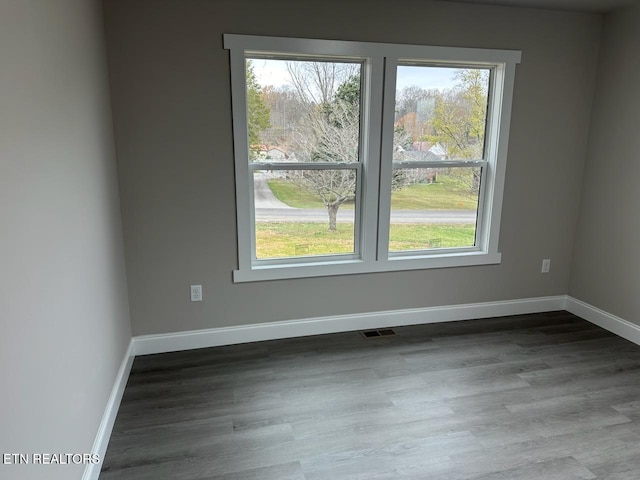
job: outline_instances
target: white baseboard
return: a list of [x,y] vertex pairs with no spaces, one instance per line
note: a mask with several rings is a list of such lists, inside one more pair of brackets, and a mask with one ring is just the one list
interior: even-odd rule
[[587,303],[569,296],[567,296],[565,309],[570,312],[613,333],[634,343],[640,345],[640,326],[607,312]]
[[201,330],[138,336],[133,338],[134,355],[142,355],[276,339],[377,328],[484,318],[553,311],[565,309],[566,295],[557,296],[446,306],[345,315],[310,318],[305,319],[215,328]]
[[96,464],[87,464],[83,475],[82,480],[98,480],[105,455],[116,417],[132,366],[134,358],[134,342],[132,338],[130,342],[119,369],[97,433],[94,442],[91,453],[99,455],[100,463]]

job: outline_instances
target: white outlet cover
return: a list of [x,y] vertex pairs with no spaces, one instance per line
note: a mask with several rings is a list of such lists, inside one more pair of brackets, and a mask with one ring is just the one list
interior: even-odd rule
[[190,288],[190,296],[191,302],[200,302],[203,300],[202,289],[202,285],[191,285]]
[[550,264],[551,260],[549,259],[543,259],[542,264],[541,273],[549,273],[550,269]]

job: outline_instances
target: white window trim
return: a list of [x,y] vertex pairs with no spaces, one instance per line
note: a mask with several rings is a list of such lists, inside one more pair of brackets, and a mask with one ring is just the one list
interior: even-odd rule
[[[515,71],[515,67],[521,58],[521,51],[343,41],[224,34],[224,48],[230,51],[238,242],[238,270],[233,272],[234,282],[242,282],[407,270],[499,264],[502,259],[498,247]],[[363,60],[366,71],[363,95],[361,171],[362,188],[360,221],[356,220],[360,242],[355,254],[295,258],[278,261],[255,261],[252,257],[255,252],[253,178],[249,162],[246,109],[245,57],[248,52],[265,55],[266,51],[301,58],[317,56]],[[394,117],[383,112],[395,110],[395,73],[398,62],[483,66],[494,69],[489,95],[490,103],[487,124],[485,161],[481,161],[483,176],[478,211],[479,232],[475,247],[412,252],[388,253],[390,200],[392,162],[379,159],[392,159]],[[286,164],[279,164],[278,168],[286,168]]]

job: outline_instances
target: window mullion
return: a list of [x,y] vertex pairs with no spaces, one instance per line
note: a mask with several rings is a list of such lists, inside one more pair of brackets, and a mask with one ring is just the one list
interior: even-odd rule
[[377,255],[378,261],[388,260],[390,223],[391,197],[393,169],[393,150],[396,82],[397,58],[385,58],[385,65],[382,122],[380,168],[379,198],[378,207],[379,211],[378,220],[378,234]]
[[361,157],[363,161],[362,190],[361,231],[361,253],[363,261],[367,263],[374,263],[376,259],[379,207],[378,203],[380,163],[380,143],[381,127],[379,119],[381,119],[383,108],[384,68],[384,57],[372,57],[365,65],[365,81],[363,85],[363,111],[361,127],[363,132]]

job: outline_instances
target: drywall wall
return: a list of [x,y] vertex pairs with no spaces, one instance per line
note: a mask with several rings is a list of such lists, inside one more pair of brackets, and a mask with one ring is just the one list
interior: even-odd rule
[[[105,13],[129,288],[133,332],[137,335],[311,317],[563,294],[567,293],[596,68],[601,16],[596,15],[439,2],[404,0],[368,3],[343,1],[171,0],[105,0]],[[234,284],[231,272],[237,268],[236,226],[229,70],[229,56],[222,43],[223,33],[232,33],[511,49],[522,49],[522,61],[517,70],[500,242],[502,265]],[[204,285],[204,303],[189,303],[189,283]],[[540,275],[541,259],[552,258],[551,274]]]
[[580,216],[576,237],[575,257],[569,292],[572,296],[629,321],[640,324],[640,258],[637,251],[640,235],[640,225],[637,220],[640,203],[640,137],[637,132],[640,121],[640,66],[637,60],[640,49],[640,6],[606,15],[603,31],[600,63],[583,188]]
[[[101,3],[84,0],[1,0],[0,5],[0,206],[0,361],[3,371],[0,398],[0,453],[90,453],[109,395],[130,339],[130,331],[112,123]],[[82,478],[84,465],[4,465],[0,461],[0,479],[72,480]]]

